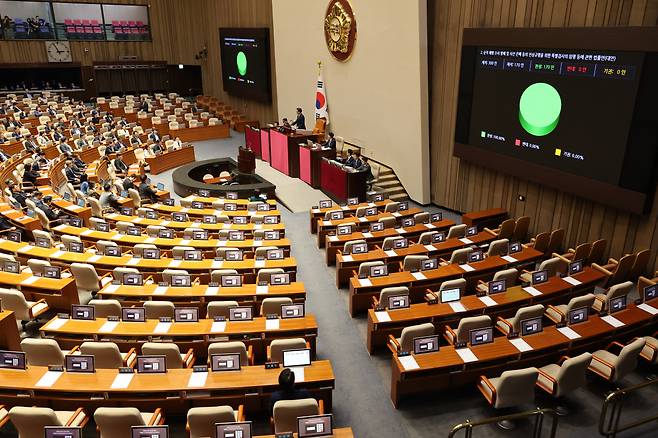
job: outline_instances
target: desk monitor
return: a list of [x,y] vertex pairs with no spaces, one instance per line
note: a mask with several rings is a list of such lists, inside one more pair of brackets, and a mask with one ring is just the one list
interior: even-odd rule
[[534,285],[540,284],[545,282],[548,281],[548,271],[546,270],[538,270],[540,271],[536,271],[532,272],[531,277],[531,284]]
[[568,312],[567,321],[568,325],[573,325],[578,323],[587,321],[588,317],[588,307],[583,307],[579,308],[573,309]]
[[199,189],[198,194],[200,197],[204,197],[206,198],[210,197],[210,191],[205,189]]
[[119,257],[122,255],[120,247],[116,246],[106,246],[104,249],[104,255],[107,256]]
[[333,418],[332,414],[327,414],[325,415],[318,415],[298,417],[297,422],[298,437],[301,438],[314,437],[329,436],[333,436]]
[[201,250],[184,250],[183,255],[183,259],[189,261],[197,261],[202,260],[202,254]]
[[367,243],[363,242],[365,243],[360,243],[352,245],[351,249],[351,253],[354,254],[360,254],[367,253],[368,251],[368,247]]
[[478,231],[477,226],[470,226],[472,227],[468,227],[466,231],[466,235],[467,237],[474,236],[478,234]]
[[410,304],[409,299],[409,294],[404,294],[400,295],[389,296],[388,299],[387,308],[390,310],[400,309],[405,308],[409,308]]
[[131,438],[169,438],[169,429],[167,425],[163,425],[161,426],[131,426]]
[[44,426],[44,438],[82,438],[82,429],[79,427],[53,426]]
[[95,307],[92,305],[81,305],[71,304],[71,319],[82,320],[95,320]]
[[228,240],[233,241],[244,241],[245,239],[245,235],[244,231],[237,231],[233,230],[235,231],[229,231],[228,236]]
[[145,213],[145,217],[148,219],[150,219],[154,220],[158,219],[158,214],[156,211],[152,210],[147,210]]
[[494,338],[493,331],[493,327],[487,327],[485,328],[481,328],[469,330],[469,337],[471,346],[475,346],[488,343],[493,342]]
[[432,244],[444,242],[446,239],[446,233],[444,232],[436,232],[432,234]]
[[521,328],[521,336],[525,336],[530,335],[541,332],[543,328],[542,325],[542,317],[540,317],[525,319],[520,322]]
[[311,351],[307,348],[299,349],[285,350],[282,352],[283,356],[283,367],[288,368],[288,367],[311,366]]
[[158,230],[158,237],[161,238],[170,239],[174,238],[174,236],[175,234],[173,229],[163,228],[165,229],[162,229]]
[[65,192],[63,196],[63,198],[65,201],[69,201],[71,200],[71,196],[70,193],[66,192]]
[[246,216],[234,216],[233,219],[233,224],[240,225],[244,225],[248,224],[249,220],[250,219]]
[[409,243],[408,239],[404,238],[398,238],[393,241],[393,245],[394,249],[399,249],[408,248],[409,244]]
[[108,232],[110,231],[110,227],[109,223],[105,222],[97,222],[95,225],[96,230],[102,232]]
[[137,373],[166,373],[167,370],[166,365],[166,355],[143,355],[141,356],[137,356]]
[[321,209],[330,208],[332,205],[332,201],[330,200],[320,200],[319,202],[319,206]]
[[352,197],[347,199],[347,205],[350,206],[354,206],[359,204],[359,200],[358,197]]
[[92,373],[95,371],[94,362],[94,355],[65,355],[65,366],[66,372],[77,372]]
[[144,259],[160,259],[161,256],[159,248],[146,248],[142,250],[142,255]]
[[263,234],[264,240],[276,240],[280,239],[280,234],[278,230],[265,230]]
[[226,199],[231,200],[237,200],[238,198],[238,193],[236,192],[226,192]]
[[352,225],[340,225],[337,227],[336,234],[339,236],[348,235],[352,234]]
[[270,275],[270,284],[273,285],[286,285],[290,284],[290,273],[275,273]]
[[413,339],[413,354],[422,354],[426,353],[435,352],[439,350],[439,335],[432,335],[430,336],[417,337]]
[[611,314],[625,309],[627,304],[627,297],[628,296],[625,295],[621,296],[610,299],[609,304],[609,313]]
[[183,222],[187,221],[187,217],[186,213],[180,212],[173,212],[171,215],[171,217],[172,221],[179,222]]
[[442,221],[442,213],[440,212],[438,213],[432,213],[430,216],[430,222],[438,222]]
[[77,253],[81,253],[84,252],[84,246],[82,242],[77,242],[73,241],[68,243],[68,251]]
[[305,308],[304,304],[281,304],[281,318],[283,319],[300,318],[305,316]]
[[210,358],[211,362],[211,369],[213,372],[224,371],[239,371],[241,368],[240,358],[240,354],[236,353],[232,353],[228,354],[211,354]]
[[2,263],[2,268],[4,272],[12,273],[16,274],[20,272],[20,263],[16,261],[10,260],[4,260]]
[[192,234],[192,239],[195,240],[208,240],[209,236],[207,230],[194,230]]
[[658,297],[658,284],[654,284],[644,288],[643,295],[644,302],[654,299]]
[[217,217],[214,215],[203,215],[203,223],[208,224],[216,224],[217,222]]
[[248,306],[242,307],[233,307],[229,309],[229,321],[249,321],[253,319],[253,315],[252,308]]
[[338,210],[336,211],[332,211],[330,214],[330,219],[333,220],[340,220],[344,218],[344,214],[342,210]]
[[44,279],[45,278],[56,279],[60,279],[61,277],[61,267],[57,266],[45,266],[43,272]]
[[377,193],[371,196],[371,201],[374,202],[380,202],[384,201],[384,195],[380,193]]
[[240,287],[242,284],[242,279],[240,275],[232,274],[230,275],[222,275],[221,278],[221,287]]
[[377,207],[370,207],[365,209],[365,216],[373,216],[378,214],[378,210]]
[[74,227],[82,227],[83,225],[82,219],[78,217],[69,217],[69,224]]
[[27,209],[27,216],[31,218],[36,218],[36,212],[33,210],[29,209],[28,211]]
[[25,353],[20,351],[6,351],[2,350],[4,351],[0,351],[0,368],[8,369],[12,369],[23,370],[26,368],[26,360]]
[[415,219],[412,217],[408,217],[410,218],[403,218],[401,221],[402,228],[403,227],[411,227],[415,225]]
[[380,277],[388,275],[388,270],[387,265],[380,265],[376,266],[371,266],[369,276],[372,277]]
[[167,198],[162,201],[165,206],[174,206],[175,204],[175,200],[172,198]]
[[375,222],[370,225],[370,231],[373,232],[383,231],[384,229],[384,224],[380,222]]
[[196,209],[203,209],[204,207],[204,206],[203,202],[195,201],[194,200],[191,204],[191,208]]
[[573,275],[578,273],[582,271],[583,269],[583,261],[581,260],[577,260],[570,263],[569,263],[568,267],[568,271],[569,275]]
[[[120,210],[121,214],[127,216],[132,216],[133,214],[133,208],[129,207],[121,207]],[[121,195],[123,196],[121,197],[128,197],[126,193],[126,196]]]
[[[129,196],[129,192],[126,190],[122,190],[119,195],[123,198],[128,198]],[[130,207],[122,207],[122,211],[124,211],[123,208],[125,208],[126,209]],[[129,215],[128,213],[124,213],[124,214],[128,214]]]
[[498,293],[505,292],[506,290],[506,282],[505,278],[500,280],[493,280],[488,283],[488,294],[490,295]]
[[7,233],[7,238],[8,240],[13,242],[20,243],[21,241],[21,232],[19,231],[10,231],[8,232]]
[[484,259],[484,254],[482,250],[472,250],[468,255],[468,263],[476,262],[481,261]]
[[141,236],[141,228],[135,226],[131,226],[127,228],[127,235],[132,236]]
[[522,244],[519,242],[512,242],[514,243],[510,243],[508,248],[509,250],[509,254],[511,254],[521,252],[522,248]]
[[283,249],[270,249],[266,251],[266,259],[269,260],[282,260],[284,257],[284,253]]
[[86,203],[85,205],[85,200],[83,199],[78,199],[77,201],[77,205],[80,207],[85,207]]
[[184,308],[180,308],[176,307],[174,310],[174,322],[199,322],[199,309],[194,307]]
[[165,186],[164,183],[158,183],[157,182],[156,187],[158,191],[163,191],[165,190]]
[[122,307],[122,321],[131,322],[145,322],[146,318],[145,317],[145,307]]
[[178,287],[190,287],[191,285],[191,276],[188,274],[177,274],[171,276],[171,286]]
[[143,286],[143,275],[140,273],[125,273],[122,278],[123,282],[124,285],[137,286]]
[[263,202],[262,203],[258,203],[255,210],[263,212],[264,211],[268,211],[270,210],[270,206],[267,203]]
[[403,201],[399,203],[399,211],[405,211],[409,209],[409,202],[407,201]]
[[215,426],[216,431],[214,438],[252,438],[252,422],[233,422],[231,423],[216,423]]
[[421,271],[437,269],[439,265],[438,260],[439,259],[433,258],[429,258],[431,259],[422,260],[421,263],[420,269]]
[[457,301],[459,301],[461,293],[459,288],[455,288],[451,289],[445,289],[440,291],[440,299],[441,303],[447,303]]
[[224,254],[225,260],[230,261],[242,261],[243,259],[243,254],[242,250],[226,250]]
[[237,204],[232,202],[230,203],[224,203],[223,208],[226,211],[237,211]]
[[47,238],[43,237],[36,237],[35,242],[36,246],[42,248],[48,249],[51,248],[51,240]]

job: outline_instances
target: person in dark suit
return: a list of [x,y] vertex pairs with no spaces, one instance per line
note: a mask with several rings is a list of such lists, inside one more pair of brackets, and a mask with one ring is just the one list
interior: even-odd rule
[[29,152],[33,152],[37,150],[37,146],[30,135],[23,141],[23,146],[25,150]]
[[157,142],[150,145],[150,148],[153,154],[156,155],[160,154],[164,152],[164,148],[160,142]]
[[[7,160],[11,157],[3,151],[1,149],[0,152],[0,161],[3,162]],[[3,139],[1,136],[0,139]]]
[[298,107],[296,110],[297,114],[295,121],[290,124],[298,129],[306,130],[305,119],[305,117],[302,112],[302,108]]
[[356,153],[351,150],[348,149],[348,157],[345,161],[344,163],[346,166],[353,167],[357,164]]
[[147,176],[144,174],[140,176],[140,182],[138,191],[139,191],[140,198],[145,199],[150,199],[154,203],[158,201],[157,192],[148,184],[147,180]]
[[122,185],[124,190],[127,191],[130,189],[136,189],[136,187],[134,184],[134,180],[133,176],[126,176],[123,180]]
[[296,400],[308,398],[313,398],[311,394],[308,390],[304,389],[295,388],[295,374],[288,368],[284,368],[279,375],[279,388],[272,393],[270,400],[270,416],[272,416],[274,406],[277,401],[288,400]]
[[136,135],[138,134],[133,132],[132,136],[130,138],[130,144],[134,146],[137,146],[142,144],[142,142],[138,135]]
[[7,180],[6,185],[11,194],[12,197],[19,203],[21,207],[26,207],[26,202],[25,202],[28,197],[26,193],[19,188],[12,180]]
[[56,225],[61,219],[62,213],[60,209],[53,207],[52,202],[52,196],[47,196],[43,197],[43,195],[38,189],[35,193],[35,203],[36,207],[42,210],[51,223],[51,225]]
[[80,155],[76,153],[76,154],[73,155],[72,160],[74,166],[78,168],[81,173],[86,168],[87,164],[81,159]]
[[79,175],[75,170],[73,166],[73,163],[69,161],[68,160],[65,166],[65,175],[67,179],[68,182],[74,185],[74,186],[79,185]]
[[370,181],[374,179],[374,175],[372,174],[372,170],[367,157],[365,157],[365,156],[361,158],[361,166],[357,169],[361,172],[365,172],[366,174],[366,181]]
[[145,98],[142,98],[142,100],[139,109],[144,112],[149,112],[149,105]]
[[156,143],[161,141],[161,136],[160,138],[159,134],[156,129],[154,129],[149,133],[148,138],[151,140]]
[[113,161],[113,165],[117,173],[122,174],[126,174],[128,170],[128,167],[122,159],[122,155],[120,152],[115,159]]
[[67,155],[71,154],[73,151],[71,147],[66,143],[64,139],[63,138],[60,142],[59,147],[60,152]]
[[323,145],[331,149],[335,150],[337,146],[336,140],[333,132],[329,132],[328,134],[329,138],[325,141]]
[[37,184],[37,180],[39,176],[38,170],[35,172],[32,167],[32,165],[25,165],[23,175],[23,181],[31,183],[32,185],[36,185]]

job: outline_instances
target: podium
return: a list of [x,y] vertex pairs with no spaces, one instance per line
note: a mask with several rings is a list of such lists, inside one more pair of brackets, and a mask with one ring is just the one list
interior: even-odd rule
[[238,157],[238,171],[242,173],[247,173],[254,174],[256,166],[255,161],[255,155],[253,151],[245,147],[240,147]]
[[298,178],[299,176],[299,143],[306,143],[307,140],[315,141],[318,135],[308,131],[294,131],[289,129],[279,128],[280,130],[274,129],[270,129],[270,162],[271,166],[288,176]]
[[321,159],[321,190],[338,203],[345,203],[348,198],[357,197],[362,202],[366,200],[367,182],[367,172],[351,172],[347,170],[339,163],[326,159]]
[[335,149],[324,149],[320,147],[312,147],[307,144],[299,144],[299,178],[314,188],[319,188],[321,184],[321,164],[323,157],[331,160],[335,159],[336,155]]

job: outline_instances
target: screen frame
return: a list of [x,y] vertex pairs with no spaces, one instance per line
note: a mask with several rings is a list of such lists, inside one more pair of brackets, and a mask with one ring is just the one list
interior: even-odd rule
[[219,55],[220,65],[222,57],[222,41],[224,37],[241,37],[262,38],[266,45],[265,50],[265,56],[267,63],[265,68],[267,77],[265,86],[266,92],[259,91],[250,93],[239,93],[227,86],[223,65],[221,66],[221,70],[223,89],[227,94],[251,100],[267,103],[272,102],[272,55],[271,46],[270,29],[265,27],[246,27],[242,28],[228,27],[219,27],[219,47],[220,51]]

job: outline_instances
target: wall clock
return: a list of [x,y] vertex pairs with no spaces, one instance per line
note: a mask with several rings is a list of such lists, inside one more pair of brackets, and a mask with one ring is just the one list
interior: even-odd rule
[[59,41],[46,41],[45,44],[47,54],[48,62],[57,63],[72,62],[72,56],[69,42]]
[[356,39],[357,29],[357,23],[351,6],[348,0],[331,0],[326,11],[324,22],[324,31],[327,47],[333,57],[340,61],[347,61],[353,52]]

